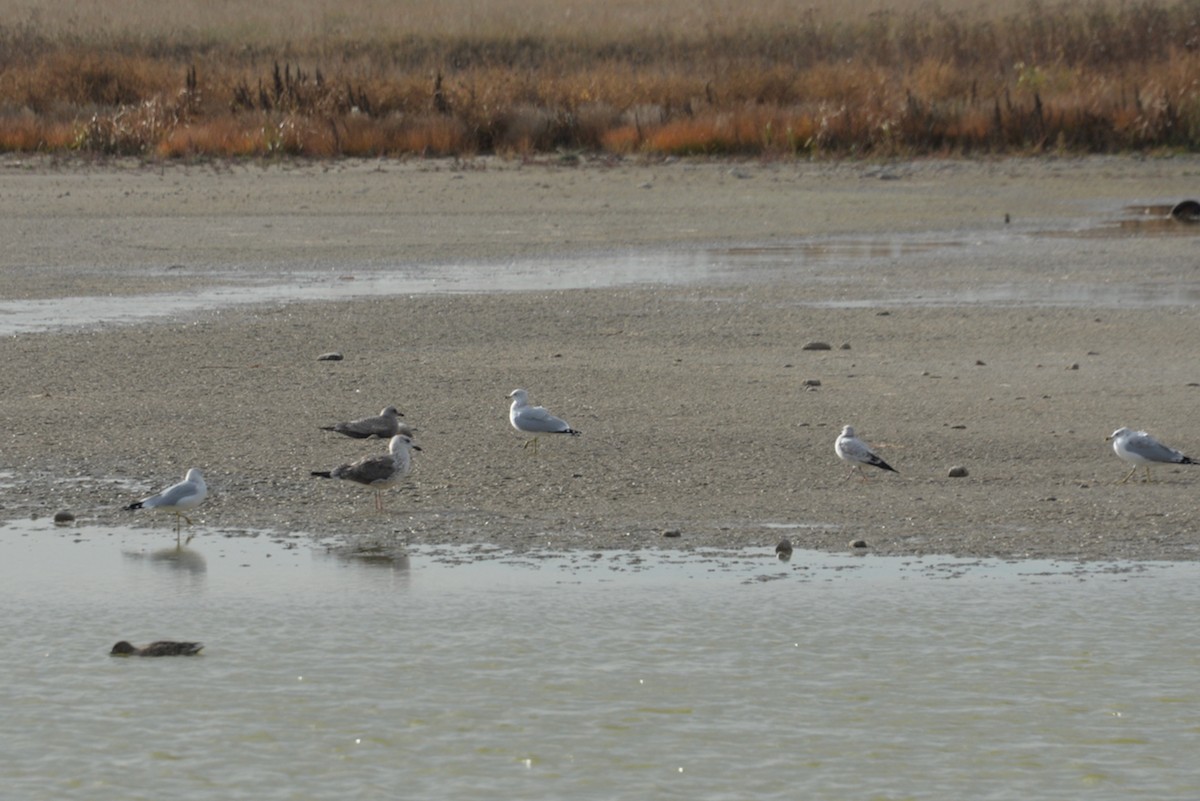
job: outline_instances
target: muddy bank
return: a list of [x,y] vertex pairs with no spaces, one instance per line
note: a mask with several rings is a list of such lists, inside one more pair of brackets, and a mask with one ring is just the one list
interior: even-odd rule
[[[445,270],[474,259],[518,266],[578,252],[700,250],[725,265],[719,279],[553,291],[428,293],[192,311],[167,321],[18,335],[4,341],[0,514],[20,518],[69,508],[86,521],[127,522],[122,505],[195,465],[204,469],[213,493],[195,518],[206,527],[571,549],[716,546],[768,548],[785,535],[799,547],[841,549],[860,538],[875,552],[1109,559],[1200,559],[1194,492],[1200,468],[1160,469],[1155,483],[1114,484],[1127,471],[1103,440],[1117,426],[1146,427],[1186,452],[1200,452],[1200,436],[1189,426],[1198,394],[1195,235],[1092,231],[1129,204],[1163,202],[1196,185],[1200,161],[1097,160],[877,166],[682,165],[591,166],[400,164],[234,168],[6,165],[0,208],[5,237],[3,300],[178,291],[315,265],[354,277],[424,260]],[[392,405],[404,411],[423,448],[408,486],[389,492],[387,514],[375,515],[369,490],[308,476],[385,446],[321,432],[318,427]],[[535,458],[507,424],[505,394],[519,385],[585,434],[546,442]],[[846,481],[832,441],[848,422],[901,472]],[[939,246],[850,250],[828,260],[811,256],[814,241],[889,242],[899,234]],[[743,246],[772,249],[781,257],[738,267]],[[316,361],[331,349],[345,353],[341,362]],[[831,350],[803,350],[811,340],[828,342]],[[965,478],[947,477],[954,464],[969,468]]]

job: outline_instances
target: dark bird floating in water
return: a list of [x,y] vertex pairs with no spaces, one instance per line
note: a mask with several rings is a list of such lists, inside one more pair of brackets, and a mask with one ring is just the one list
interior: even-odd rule
[[776,545],[775,549],[776,557],[781,561],[789,561],[793,553],[793,547],[789,539],[784,538]]
[[159,657],[166,656],[185,656],[198,655],[204,644],[193,642],[157,641],[139,649],[126,641],[120,641],[113,646],[110,655],[127,656]]

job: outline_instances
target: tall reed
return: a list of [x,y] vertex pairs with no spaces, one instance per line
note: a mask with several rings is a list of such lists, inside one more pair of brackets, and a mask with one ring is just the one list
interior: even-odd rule
[[283,5],[272,0],[262,8],[308,12],[288,39],[230,18],[204,26],[202,9],[172,27],[145,4],[143,25],[111,2],[109,18],[78,17],[73,27],[42,12],[0,25],[0,151],[68,151],[165,157],[301,155],[311,157],[495,153],[524,156],[565,151],[628,153],[830,157],[942,154],[1196,150],[1200,145],[1200,0],[1068,3],[1012,2],[981,11],[910,3],[845,13],[832,6],[802,9],[786,2],[617,4],[633,22],[611,23],[580,0],[496,0],[510,16],[470,18],[477,4],[446,0],[465,15],[439,24],[436,3],[404,5],[412,12],[402,22],[391,4],[368,0],[348,12],[318,0]]

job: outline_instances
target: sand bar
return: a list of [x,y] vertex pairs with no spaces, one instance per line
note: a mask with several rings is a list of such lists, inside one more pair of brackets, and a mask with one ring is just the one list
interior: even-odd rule
[[[849,164],[436,161],[199,165],[89,164],[8,158],[0,166],[0,322],[27,303],[74,310],[201,296],[206,301],[139,322],[9,331],[2,346],[5,389],[0,401],[0,516],[29,518],[68,508],[83,520],[128,521],[122,505],[198,466],[204,470],[211,496],[193,518],[210,528],[551,549],[761,547],[768,556],[783,535],[802,548],[842,549],[861,538],[872,552],[1103,559],[1200,559],[1199,467],[1159,469],[1154,483],[1114,484],[1127,471],[1103,439],[1120,425],[1147,429],[1186,453],[1200,454],[1195,409],[1199,394],[1200,229],[1168,226],[1138,211],[1200,195],[1200,158],[1111,158]],[[419,431],[414,473],[378,516],[368,490],[308,476],[385,447],[318,429],[394,404]],[[543,442],[535,458],[508,426],[506,394],[520,386],[585,434]],[[848,423],[900,472],[847,481],[832,442]],[[349,288],[345,299],[317,301],[298,289]],[[328,350],[345,354],[340,362],[317,361]]]

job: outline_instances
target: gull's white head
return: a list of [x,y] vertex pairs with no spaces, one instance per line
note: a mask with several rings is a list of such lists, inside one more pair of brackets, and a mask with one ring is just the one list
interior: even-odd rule
[[420,451],[420,446],[413,444],[412,438],[404,434],[397,434],[390,439],[389,446],[389,452],[394,455],[406,451],[410,449]]
[[395,406],[389,406],[380,411],[380,416],[389,417],[393,417],[404,416],[398,410]]
[[203,484],[204,480],[201,471],[198,469],[192,468],[187,471],[185,477],[185,481],[199,484]]
[[528,393],[523,389],[518,388],[514,390],[506,397],[513,400],[517,405],[524,405],[528,403]]
[[842,429],[841,436],[851,438],[855,437],[855,433],[853,427],[849,425],[847,425]]
[[1116,430],[1110,435],[1106,439],[1106,441],[1110,441],[1115,440],[1132,432],[1127,427],[1121,427]]

